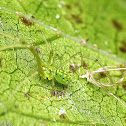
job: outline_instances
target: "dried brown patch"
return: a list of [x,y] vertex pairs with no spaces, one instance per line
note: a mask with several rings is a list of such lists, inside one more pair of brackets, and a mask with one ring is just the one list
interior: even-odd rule
[[122,46],[119,48],[121,52],[126,53],[126,41],[123,40],[122,42]]
[[77,6],[80,12],[80,13],[84,11],[83,10],[80,6],[78,2],[74,2],[74,5]]
[[126,81],[124,85],[123,83],[123,89],[126,90]]
[[116,20],[114,19],[113,18],[112,23],[116,29],[120,31],[121,30],[123,29],[122,25]]
[[77,22],[75,23],[82,24],[83,22],[81,18],[79,18],[79,16],[75,14],[71,14],[72,18]]
[[66,8],[70,10],[72,9],[70,5],[66,5]]
[[126,53],[126,47],[121,47],[119,48],[121,52]]
[[81,62],[81,66],[84,68],[87,68],[88,66],[84,60]]

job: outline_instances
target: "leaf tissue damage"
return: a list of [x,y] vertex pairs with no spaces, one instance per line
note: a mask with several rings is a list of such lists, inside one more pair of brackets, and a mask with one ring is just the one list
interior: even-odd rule
[[122,41],[122,46],[119,48],[122,53],[126,53],[126,41]]
[[[77,14],[74,12],[75,7],[77,8],[78,11],[79,11],[79,13],[82,13],[83,12],[83,9],[81,7],[78,2],[74,2],[74,3],[72,3],[72,5],[69,5],[68,4],[64,6],[70,11],[72,11],[70,12],[71,13],[71,17],[68,16],[65,16],[66,19],[71,20],[74,19],[74,20],[77,24],[83,24],[84,22],[83,22],[83,19],[79,16],[79,14]],[[72,5],[74,5],[72,6]],[[71,19],[71,18],[73,18]],[[72,13],[71,12],[72,12]]]
[[123,27],[121,23],[120,23],[115,19],[113,19],[112,22],[115,28],[119,31],[123,29]]

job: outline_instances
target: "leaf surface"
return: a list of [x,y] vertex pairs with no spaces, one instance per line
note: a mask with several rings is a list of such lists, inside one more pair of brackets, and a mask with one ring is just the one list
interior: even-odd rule
[[[52,89],[52,80],[43,79],[39,74],[33,77],[29,77],[37,71],[37,61],[31,52],[27,49],[13,49],[0,52],[1,63],[0,68],[0,116],[1,123],[6,121],[14,125],[25,126],[29,124],[31,125],[47,125],[51,126],[55,125],[92,125],[96,124],[98,126],[105,125],[112,126],[110,125],[121,126],[126,125],[126,110],[124,106],[114,98],[108,94],[105,89],[97,86],[97,85],[90,83],[85,79],[80,79],[79,76],[85,74],[87,69],[91,72],[97,70],[101,67],[99,63],[92,60],[94,58],[99,60],[105,66],[110,66],[114,65],[119,66],[123,63],[113,60],[105,55],[100,54],[97,50],[93,51],[64,36],[58,36],[54,31],[44,27],[40,24],[36,23],[32,26],[27,26],[22,23],[18,15],[2,8],[0,13],[1,27],[0,32],[15,37],[21,38],[29,44],[33,44],[40,52],[40,57],[46,65],[49,57],[49,51],[40,32],[35,32],[39,30],[43,31],[45,37],[53,50],[53,56],[50,64],[55,70],[60,69],[66,72],[72,76],[71,82],[67,87],[63,87],[62,85],[55,81],[55,90],[64,92],[62,97],[51,96],[50,90]],[[89,43],[93,44],[97,44],[98,48],[114,54],[125,60],[125,51],[120,50],[124,45],[126,40],[125,36],[126,36],[125,14],[126,8],[122,5],[123,1],[119,2],[118,0],[108,1],[110,0],[103,1],[99,0],[96,2],[81,0],[79,2],[72,0],[66,1],[50,0],[46,1],[36,0],[27,1],[5,0],[0,3],[0,6],[4,7],[15,12],[22,12],[24,16],[26,14],[35,16],[35,20],[45,24],[50,27],[58,29],[67,35],[73,36],[76,38],[89,38]],[[124,86],[120,85],[107,88],[124,103],[126,103],[126,95]],[[1,48],[12,45],[21,45],[21,43],[6,36],[0,35],[1,40],[0,45]],[[78,52],[85,56],[92,58],[90,59],[84,58],[87,67],[85,70],[81,65],[81,60],[80,56],[72,57],[74,55],[78,53]],[[72,72],[69,68],[70,64],[75,62],[79,64],[80,67],[80,71]],[[9,102],[8,101],[11,95],[16,89],[17,86],[23,82],[25,82],[16,92]],[[64,111],[64,119],[59,114]],[[63,63],[63,64],[59,69],[58,67]]]

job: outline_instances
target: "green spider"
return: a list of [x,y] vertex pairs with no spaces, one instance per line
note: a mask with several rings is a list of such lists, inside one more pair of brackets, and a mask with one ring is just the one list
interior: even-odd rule
[[[49,65],[50,64],[53,52],[52,48],[50,46],[45,38],[44,34],[42,32],[43,37],[48,48],[50,50],[49,59],[47,63],[47,65],[42,61],[35,47],[32,45],[27,44],[26,41],[22,40],[23,39],[13,37],[9,35],[5,34],[1,32],[0,33],[0,34],[6,37],[9,37],[10,39],[19,41],[19,42],[23,44],[21,45],[14,45],[1,48],[0,51],[7,50],[7,49],[22,48],[26,48],[30,50],[36,59],[37,61],[38,73],[43,77],[41,78],[51,80],[55,78],[56,79],[58,83],[60,83],[64,85],[68,85],[71,81],[71,78],[70,73],[68,73],[65,71],[59,69],[55,70],[54,71],[54,67]],[[54,82],[53,80],[53,85],[52,85],[54,88]]]
[[[30,76],[20,84],[19,84],[15,90],[12,94],[8,101],[9,102],[14,94],[15,94],[19,87],[20,88],[26,81],[34,76],[39,73],[42,77],[44,79],[52,80],[52,88],[51,93],[52,91],[53,96],[58,93],[53,93],[53,91],[56,92],[54,89],[55,85],[54,79],[58,81],[57,82],[61,84],[66,85],[70,84],[72,80],[70,73],[67,73],[67,72],[60,69],[60,67],[57,67],[59,68],[55,70],[53,64],[51,67],[50,65],[53,52],[52,48],[50,46],[45,38],[44,34],[42,33],[44,39],[47,47],[49,49],[50,55],[49,53],[49,58],[47,64],[44,63],[41,59],[38,52],[34,46],[32,45],[27,44],[26,41],[22,40],[23,39],[13,37],[9,35],[5,34],[1,32],[0,31],[0,35],[2,35],[9,38],[13,40],[16,40],[23,44],[19,45],[13,45],[1,48],[0,47],[0,51],[11,49],[18,48],[26,48],[30,50],[36,59],[37,61],[38,72],[36,72]],[[119,99],[108,90],[107,91],[106,86],[112,86],[116,84],[117,83],[113,83],[113,81],[110,76],[108,72],[110,70],[102,65],[102,63],[97,59],[91,58],[82,55],[78,53],[74,55],[71,58],[66,61],[65,62],[65,63],[70,61],[71,59],[76,57],[77,55],[81,57],[82,59],[85,58],[91,60],[92,60],[99,63],[101,67],[100,70],[96,71],[92,71],[92,73],[91,74],[87,73],[85,74],[87,75],[83,75],[82,78],[87,78],[87,82],[88,81],[100,87],[102,87],[111,95],[119,101],[122,105],[126,107]],[[102,68],[103,73],[104,71],[106,75],[109,79],[112,84],[113,85],[107,84],[109,85],[102,84],[104,83],[97,82],[93,76],[93,72],[95,73],[99,73]],[[116,70],[124,69],[125,70],[126,68],[121,68],[119,69]],[[119,84],[123,81],[121,80],[120,80]],[[111,70],[115,70],[117,69],[113,69]]]

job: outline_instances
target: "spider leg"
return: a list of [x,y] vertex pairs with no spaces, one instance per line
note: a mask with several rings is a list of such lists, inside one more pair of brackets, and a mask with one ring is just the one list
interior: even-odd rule
[[49,45],[47,40],[46,39],[44,34],[42,30],[38,30],[35,32],[40,32],[42,34],[44,41],[46,44],[47,48],[48,48],[50,53],[49,54],[49,58],[47,64],[49,65],[50,64],[53,52],[53,50],[50,45]]
[[44,62],[42,61],[38,53],[33,45],[26,44],[28,43],[22,39],[8,35],[9,34],[5,34],[1,32],[0,31],[0,35],[2,35],[9,38],[13,40],[15,40],[21,43],[23,45],[12,45],[5,47],[1,47],[0,50],[1,51],[12,49],[21,48],[26,48],[30,50],[36,59],[37,60],[38,70],[41,75],[43,75],[44,78],[43,71],[42,67],[45,66]]
[[[107,86],[111,86],[109,85],[108,85],[98,82],[94,79],[94,73],[100,72],[102,71],[97,70],[99,71],[95,71],[91,72],[91,73],[90,75],[89,70],[87,70],[85,75],[80,76],[80,78],[87,78],[87,82],[88,81],[91,83],[103,88],[108,92],[108,94],[112,96],[118,101],[126,108],[126,105],[117,97],[111,92],[105,87]],[[126,70],[126,68],[120,68],[117,70]],[[104,71],[101,69],[100,69],[100,70]],[[111,69],[110,68],[110,70],[111,70]],[[113,86],[113,85],[112,84],[112,86]]]

